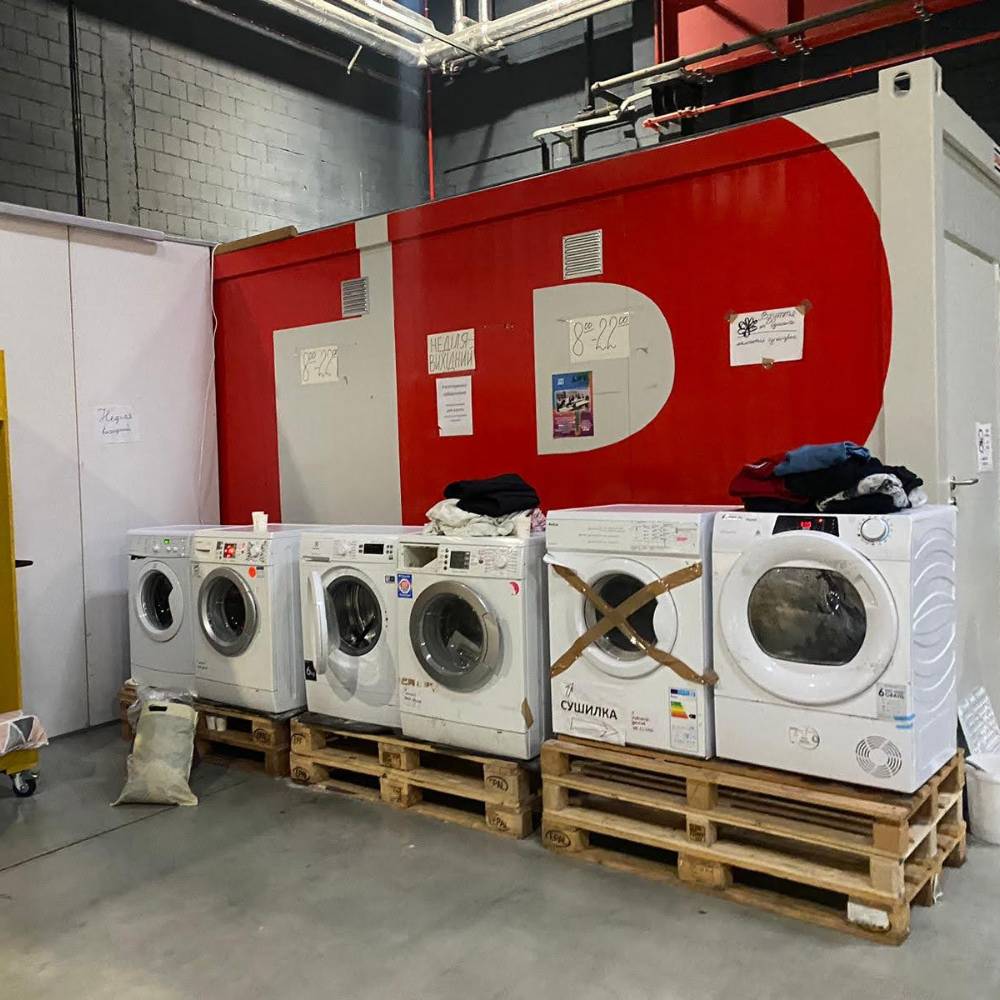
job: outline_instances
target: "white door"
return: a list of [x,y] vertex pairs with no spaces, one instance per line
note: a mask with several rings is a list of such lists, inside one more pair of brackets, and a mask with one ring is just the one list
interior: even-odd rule
[[835,536],[807,531],[792,531],[769,537],[751,547],[736,562],[724,582],[717,609],[723,640],[736,663],[752,682],[776,698],[798,705],[830,705],[852,698],[873,685],[889,666],[898,637],[898,617],[893,596],[883,577],[869,560]]
[[943,471],[954,480],[980,480],[974,485],[955,487],[952,492],[958,508],[956,565],[957,569],[959,698],[984,683],[996,707],[1000,708],[1000,671],[995,658],[1000,645],[1000,493],[995,466],[1000,454],[993,456],[993,468],[982,468],[978,456],[980,425],[991,427],[994,449],[1000,449],[998,418],[998,355],[1000,351],[997,264],[946,240],[944,288],[947,344],[940,361],[944,369],[943,431],[945,439]]
[[239,657],[248,650],[258,632],[260,616],[257,601],[250,587],[235,567],[219,566],[205,573],[198,590],[198,612],[199,626],[205,639],[217,653],[229,660]]

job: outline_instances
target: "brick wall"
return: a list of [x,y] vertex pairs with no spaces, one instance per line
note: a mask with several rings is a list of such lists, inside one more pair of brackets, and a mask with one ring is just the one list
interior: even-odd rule
[[[193,238],[225,240],[289,224],[306,229],[423,201],[427,188],[420,75],[403,73],[397,86],[365,72],[365,57],[349,77],[342,65],[321,60],[168,0],[139,5],[96,0],[82,3],[77,22],[86,214],[142,225]],[[48,0],[0,0],[0,200],[75,213],[77,200],[66,5]],[[333,52],[345,44],[333,37]]]
[[[0,199],[70,213],[78,209],[69,68],[68,21],[65,6],[30,0],[0,0]],[[107,217],[106,163],[103,145],[104,109],[100,60],[100,36],[84,17],[78,27],[81,109],[84,131],[84,170],[88,215]]]

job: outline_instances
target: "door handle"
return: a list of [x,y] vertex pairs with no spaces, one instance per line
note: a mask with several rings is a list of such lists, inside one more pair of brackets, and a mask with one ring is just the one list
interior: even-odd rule
[[956,489],[960,487],[965,487],[977,485],[980,481],[979,477],[962,479],[952,476],[948,479],[950,494],[949,503],[953,505],[957,504],[954,494]]

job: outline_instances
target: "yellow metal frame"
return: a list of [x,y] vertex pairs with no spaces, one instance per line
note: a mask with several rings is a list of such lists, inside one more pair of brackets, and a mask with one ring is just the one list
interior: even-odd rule
[[[20,670],[16,580],[15,567],[12,482],[10,466],[7,393],[4,351],[0,351],[0,713],[15,711],[22,708],[22,692]],[[34,768],[38,762],[38,750],[20,750],[0,757],[0,773],[13,774]]]

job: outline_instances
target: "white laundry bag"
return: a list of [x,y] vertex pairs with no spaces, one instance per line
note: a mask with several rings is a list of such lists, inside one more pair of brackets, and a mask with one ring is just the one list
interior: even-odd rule
[[974,755],[968,759],[967,782],[969,805],[970,827],[972,833],[977,839],[993,844],[1000,845],[1000,753]]

